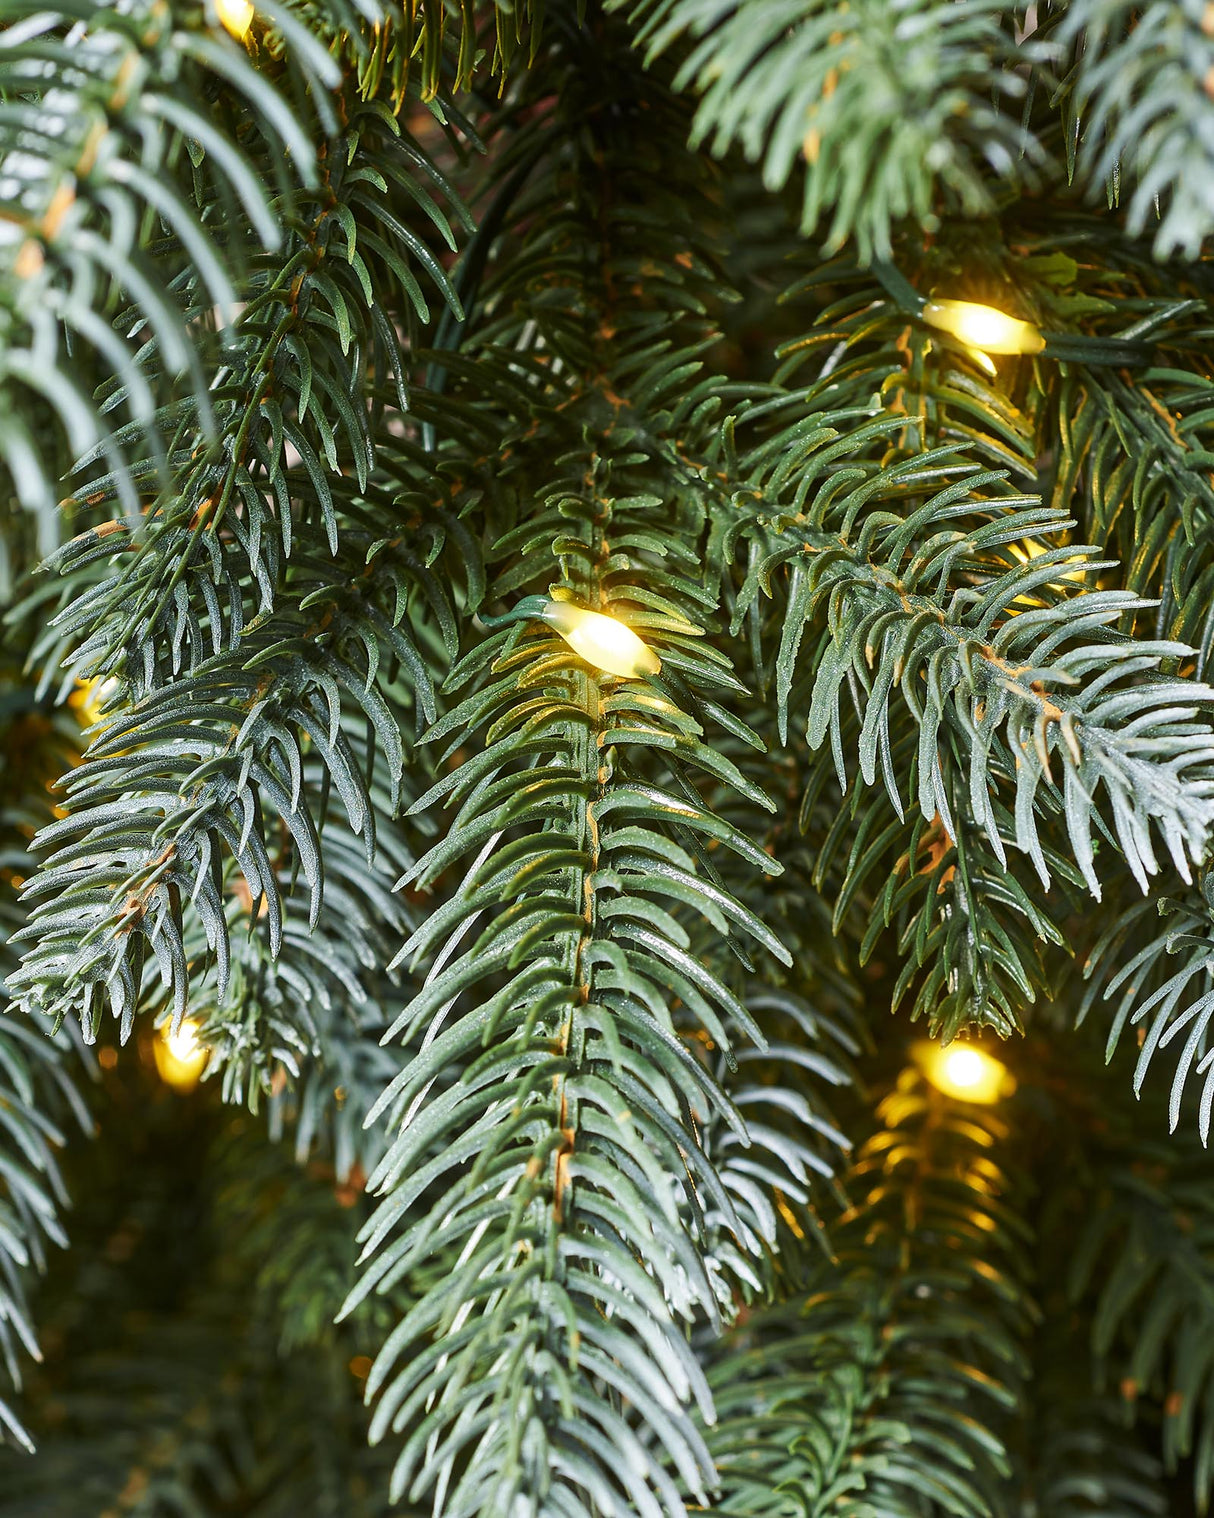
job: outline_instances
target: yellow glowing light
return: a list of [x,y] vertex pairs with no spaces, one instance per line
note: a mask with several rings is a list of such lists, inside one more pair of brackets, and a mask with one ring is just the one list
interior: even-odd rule
[[[1011,544],[1011,553],[1023,562],[1028,563],[1046,552],[1048,546],[1035,538],[1026,538],[1018,544]],[[1082,581],[1087,572],[1086,562],[1082,556],[1076,555],[1061,562],[1065,564],[1075,564],[1082,567],[1071,569],[1065,569],[1059,566],[1059,578],[1063,580]]]
[[629,627],[609,616],[562,601],[548,601],[541,614],[543,621],[553,628],[586,662],[605,672],[629,678],[658,674],[661,667],[660,658]]
[[178,1091],[188,1092],[197,1085],[209,1058],[209,1051],[198,1039],[199,1024],[188,1019],[183,1021],[174,1032],[169,1023],[159,1030],[153,1046],[154,1058],[158,1072],[164,1081]]
[[972,1044],[955,1043],[945,1048],[928,1040],[915,1045],[914,1053],[916,1061],[929,1081],[946,1096],[973,1103],[992,1104],[1015,1091],[1015,1080],[1006,1066],[984,1050]]
[[89,728],[101,720],[103,708],[118,688],[118,680],[112,676],[78,682],[67,702],[75,712],[82,728]]
[[254,15],[254,7],[250,0],[215,0],[218,18],[226,30],[238,41],[243,41],[248,34]]
[[[1056,568],[1057,578],[1048,582],[1054,591],[1065,591],[1068,587],[1062,582],[1067,581],[1082,584],[1090,569],[1088,562],[1080,555],[1074,555],[1061,562]],[[1009,545],[1009,554],[1021,564],[1030,564],[1047,551],[1048,545],[1037,539],[1027,538]],[[1024,593],[1015,597],[1009,608],[1015,613],[1031,608],[1038,608],[1046,604],[1038,594]],[[1070,564],[1080,566],[1074,569],[1062,567]]]
[[967,301],[942,299],[928,301],[921,313],[924,321],[954,337],[967,346],[986,354],[1036,354],[1045,347],[1045,338],[1034,324],[1011,317],[989,306]]

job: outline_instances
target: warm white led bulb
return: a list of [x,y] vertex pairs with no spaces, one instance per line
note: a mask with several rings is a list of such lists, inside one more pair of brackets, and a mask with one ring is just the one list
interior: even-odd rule
[[179,1091],[188,1092],[198,1083],[209,1057],[209,1050],[198,1040],[199,1024],[186,1018],[174,1032],[169,1024],[159,1030],[153,1048],[154,1057],[158,1072],[164,1081]]
[[221,23],[228,32],[239,41],[243,41],[249,31],[254,15],[254,7],[250,0],[215,0],[216,12]]
[[928,1040],[915,1045],[914,1057],[929,1081],[945,1095],[961,1100],[982,1104],[991,1104],[1015,1090],[1015,1081],[1005,1065],[984,1050],[972,1044],[953,1044],[945,1048]]
[[924,321],[954,337],[964,344],[985,353],[1009,354],[1035,354],[1045,347],[1045,338],[1034,324],[1011,317],[993,307],[961,300],[942,299],[928,301],[921,312]]
[[76,714],[82,728],[92,727],[101,720],[102,710],[118,687],[118,681],[113,676],[82,681],[78,681],[69,701]]
[[657,674],[662,666],[659,657],[633,630],[614,618],[564,601],[548,601],[542,613],[542,620],[550,626],[588,663],[605,672],[628,678]]
[[[1024,562],[1029,562],[1047,552],[1047,546],[1039,540],[1032,538],[1027,538],[1012,546],[1012,553]],[[1085,559],[1077,555],[1063,561],[1063,564],[1075,564],[1081,567],[1072,569],[1059,568],[1059,579],[1081,582],[1088,572]]]
[[174,1032],[170,1032],[166,1040],[170,1050],[176,1058],[183,1060],[191,1059],[197,1055],[199,1048],[196,1023],[186,1021]]

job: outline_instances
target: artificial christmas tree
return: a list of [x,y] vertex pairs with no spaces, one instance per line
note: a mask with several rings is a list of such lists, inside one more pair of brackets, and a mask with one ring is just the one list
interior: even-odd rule
[[995,6],[983,0],[637,0],[637,4],[385,7],[377,0],[5,8],[0,153],[0,431],[6,624],[0,782],[7,1013],[0,1025],[1,1514],[557,1515],[1136,1518],[1204,1512],[1214,1488],[1214,1195],[1205,1147],[1214,1103],[1214,690],[1205,683],[1214,633],[1214,363],[1210,356],[1214,23],[1196,0]]

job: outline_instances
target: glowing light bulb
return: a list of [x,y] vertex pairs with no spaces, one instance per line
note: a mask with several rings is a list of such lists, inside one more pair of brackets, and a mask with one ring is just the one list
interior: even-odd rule
[[628,678],[657,674],[662,666],[658,655],[628,627],[614,618],[564,601],[548,601],[539,615],[550,626],[588,663],[605,672]]
[[78,681],[69,699],[69,704],[75,712],[82,728],[92,727],[101,720],[103,708],[118,688],[118,680],[111,676],[94,679]]
[[189,1092],[198,1084],[209,1058],[209,1051],[198,1039],[199,1025],[193,1020],[185,1019],[174,1032],[170,1023],[165,1025],[158,1032],[152,1049],[159,1076],[169,1085],[180,1092]]
[[984,354],[1036,354],[1045,347],[1045,338],[1034,324],[1008,316],[992,307],[968,301],[942,299],[928,301],[920,312],[924,321],[954,337],[967,346]]
[[929,1081],[946,1096],[965,1101],[982,1104],[992,1104],[1015,1091],[1015,1080],[1006,1066],[984,1050],[972,1044],[953,1044],[946,1048],[932,1041],[922,1041],[915,1046],[913,1053],[916,1061]]
[[[1034,538],[1026,538],[1019,544],[1011,545],[1012,554],[1027,564],[1047,551],[1047,545]],[[1082,567],[1074,569],[1059,568],[1059,576],[1060,580],[1082,581],[1087,572],[1086,562],[1082,556],[1077,555],[1061,562],[1065,564],[1075,564]]]
[[250,0],[215,0],[217,16],[224,27],[237,41],[243,41],[248,34],[254,15],[254,7]]
[[[1057,578],[1048,582],[1053,591],[1064,591],[1068,588],[1063,582],[1075,582],[1082,586],[1087,575],[1092,571],[1086,559],[1080,555],[1074,555],[1063,561],[1057,568]],[[1026,538],[1008,545],[1009,555],[1020,564],[1030,565],[1051,547],[1036,538]],[[1026,609],[1039,608],[1047,603],[1037,593],[1023,593],[1016,596],[1008,608],[1014,615]],[[1078,568],[1063,568],[1072,563]]]

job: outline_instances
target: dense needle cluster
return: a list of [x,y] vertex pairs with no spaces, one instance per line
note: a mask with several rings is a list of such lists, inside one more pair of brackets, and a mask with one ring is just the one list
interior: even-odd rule
[[[767,1518],[1182,1518],[1214,1497],[1214,1192],[1205,1145],[1214,1111],[1214,273],[1214,25],[1202,0],[899,0],[407,0],[5,3],[0,10],[0,922],[6,995],[0,1056],[0,1515],[295,1518],[684,1518],[688,1508]],[[150,1040],[206,1051],[205,1081],[185,1096],[156,1083]],[[1008,1074],[938,1081],[927,1039],[999,1058]]]

